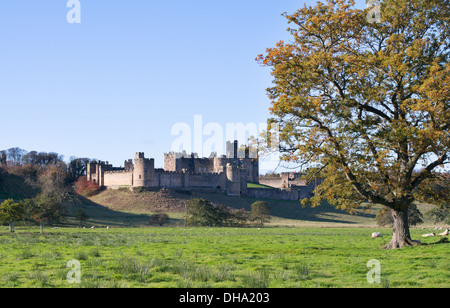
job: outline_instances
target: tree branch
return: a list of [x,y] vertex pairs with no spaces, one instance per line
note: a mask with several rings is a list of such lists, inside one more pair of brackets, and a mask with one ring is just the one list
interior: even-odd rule
[[448,157],[448,153],[444,153],[443,155],[433,162],[428,165],[425,169],[421,171],[417,177],[412,181],[411,186],[413,189],[415,188],[422,183],[425,179],[431,175],[431,171],[435,168],[440,165],[443,165],[445,161]]

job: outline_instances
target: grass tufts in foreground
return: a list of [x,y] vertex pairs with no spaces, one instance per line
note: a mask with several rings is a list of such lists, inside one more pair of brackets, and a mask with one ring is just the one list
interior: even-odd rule
[[[111,288],[116,287],[211,288],[274,288],[321,287],[394,288],[401,287],[442,288],[447,287],[450,280],[450,266],[447,260],[450,247],[449,242],[438,244],[430,239],[422,246],[390,251],[380,249],[389,239],[391,230],[387,229],[347,228],[247,228],[240,229],[224,228],[136,228],[88,229],[62,228],[42,234],[36,229],[22,229],[14,234],[9,234],[5,226],[0,231],[0,287],[94,287]],[[81,265],[81,284],[69,284],[67,280],[67,262],[73,259],[79,260]],[[377,259],[381,265],[381,284],[370,284],[367,280],[367,261]],[[370,236],[373,231],[378,231],[386,236],[374,239]],[[422,230],[412,229],[413,238],[420,238]]]

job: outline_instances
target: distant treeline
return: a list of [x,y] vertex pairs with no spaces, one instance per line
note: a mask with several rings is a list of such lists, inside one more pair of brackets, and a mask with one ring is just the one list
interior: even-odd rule
[[70,157],[68,164],[64,160],[64,156],[54,152],[45,152],[29,151],[16,147],[5,150],[0,150],[0,166],[9,169],[14,169],[14,167],[34,166],[39,167],[43,167],[52,165],[56,166],[57,165],[66,169],[69,182],[74,182],[81,176],[86,175],[87,163],[96,161],[95,159]]
[[0,164],[6,166],[18,166],[30,164],[33,165],[41,165],[56,164],[63,161],[63,156],[53,152],[48,153],[46,152],[41,152],[33,151],[29,152],[23,149],[16,147],[0,151]]

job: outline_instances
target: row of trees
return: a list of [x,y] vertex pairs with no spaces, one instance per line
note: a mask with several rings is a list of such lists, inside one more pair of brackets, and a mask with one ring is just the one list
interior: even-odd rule
[[86,174],[87,164],[95,160],[87,158],[82,158],[70,157],[68,164],[64,160],[64,156],[54,152],[48,152],[27,151],[17,147],[16,147],[5,150],[0,150],[0,167],[17,172],[24,172],[24,170],[34,170],[34,175],[36,175],[39,170],[44,169],[48,166],[57,165],[66,167],[67,174],[66,181],[73,183],[78,180],[78,178]]
[[203,199],[196,198],[188,201],[186,205],[186,226],[193,226],[224,227],[241,227],[248,226],[250,221],[261,227],[265,223],[270,221],[271,217],[270,214],[270,210],[266,202],[262,201],[257,201],[251,204],[251,212],[246,211],[243,209],[236,210],[222,205],[213,205],[210,201]]
[[0,204],[0,222],[9,224],[10,232],[15,232],[15,222],[23,221],[28,225],[35,224],[39,224],[42,233],[44,226],[44,224],[47,223],[52,226],[56,223],[64,221],[67,214],[67,209],[53,197],[45,198],[41,194],[39,197],[16,202],[12,199],[9,199]]
[[[0,222],[9,224],[9,228],[10,232],[15,232],[15,223],[22,221],[27,225],[40,224],[40,231],[42,234],[46,221],[51,227],[55,223],[65,221],[67,213],[66,208],[55,200],[46,200],[35,198],[37,199],[25,199],[27,200],[17,202],[12,199],[9,199],[0,204]],[[85,212],[79,209],[75,213],[75,218],[79,221],[81,227],[89,217]]]
[[51,152],[50,153],[33,151],[29,152],[25,150],[18,147],[14,147],[9,149],[0,151],[0,165],[5,166],[20,166],[29,164],[36,165],[42,165],[55,164],[63,160],[63,156],[57,153]]

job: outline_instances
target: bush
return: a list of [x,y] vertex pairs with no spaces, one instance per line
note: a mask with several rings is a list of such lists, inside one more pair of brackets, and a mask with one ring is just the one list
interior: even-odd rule
[[222,205],[213,205],[209,200],[195,198],[188,201],[186,206],[187,210],[186,215],[186,225],[191,226],[227,227],[242,227],[246,225],[248,217],[248,213],[243,210],[233,210]]
[[10,226],[10,232],[14,232],[14,223],[23,219],[24,215],[24,207],[22,202],[16,202],[12,199],[9,199],[0,204],[0,222],[5,223],[3,222],[8,222]]
[[97,184],[93,182],[86,180],[88,179],[84,176],[78,179],[75,185],[75,192],[85,197],[89,197],[94,195],[98,193],[100,191],[101,187]]
[[151,225],[156,224],[160,226],[163,226],[163,224],[167,223],[168,219],[169,221],[169,216],[165,213],[155,213],[150,216],[149,222]]

